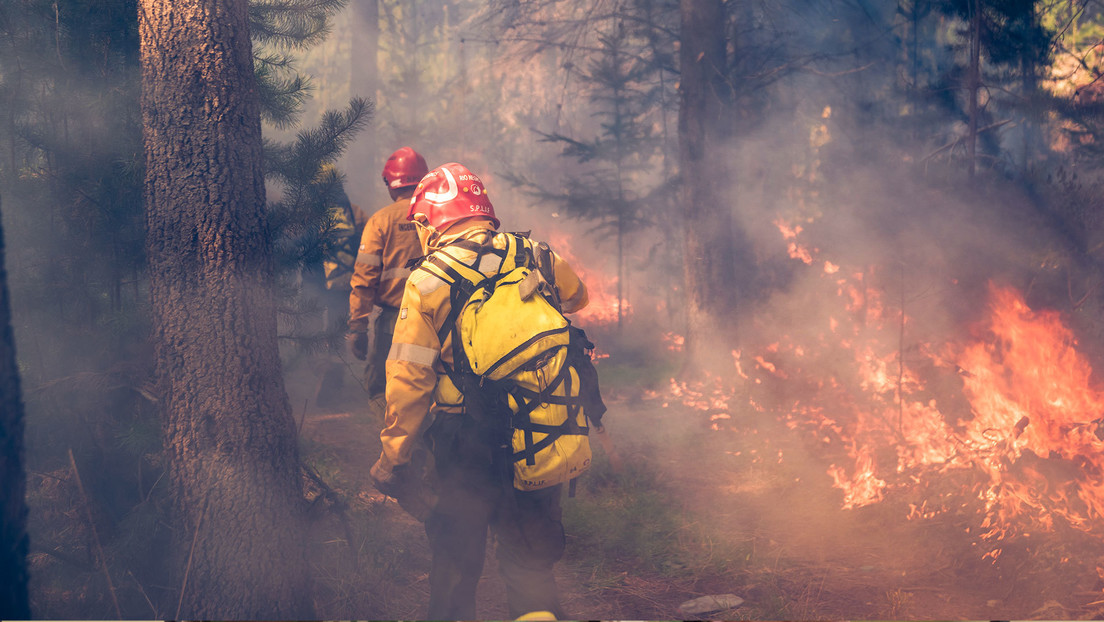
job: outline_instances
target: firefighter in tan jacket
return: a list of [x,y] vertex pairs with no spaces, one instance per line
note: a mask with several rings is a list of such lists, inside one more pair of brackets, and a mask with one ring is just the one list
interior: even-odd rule
[[[359,360],[367,360],[364,387],[371,397],[383,394],[385,385],[385,364],[406,279],[410,272],[407,263],[423,254],[414,225],[406,219],[410,199],[417,184],[428,171],[424,158],[410,147],[403,147],[393,153],[385,163],[382,176],[394,203],[381,209],[371,216],[364,227],[350,284],[348,332],[352,354]],[[371,352],[369,357],[369,329],[371,313],[376,306],[381,310],[375,321]]]
[[[482,571],[488,528],[495,536],[500,573],[505,579],[510,616],[514,618],[531,611],[549,611],[562,618],[552,567],[562,557],[564,541],[560,502],[563,484],[532,491],[519,491],[494,472],[492,448],[478,432],[471,413],[464,411],[464,399],[447,374],[453,363],[451,329],[446,323],[452,307],[449,284],[421,267],[408,278],[387,366],[385,429],[381,433],[383,452],[370,472],[376,488],[423,516],[432,554],[428,619],[475,619],[476,587]],[[409,211],[426,253],[444,253],[488,276],[498,273],[504,259],[492,251],[505,249],[507,233],[495,233],[500,225],[480,179],[460,164],[449,163],[430,172],[418,186]],[[587,289],[567,263],[553,253],[554,280],[564,312],[578,311],[588,303]],[[417,471],[417,458],[427,445],[433,457],[436,494],[432,507],[417,507],[422,474]]]

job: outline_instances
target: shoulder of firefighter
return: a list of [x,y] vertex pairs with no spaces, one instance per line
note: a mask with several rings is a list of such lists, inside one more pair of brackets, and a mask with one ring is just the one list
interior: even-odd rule
[[349,333],[367,332],[371,312],[375,306],[398,307],[402,299],[405,282],[410,273],[409,263],[423,254],[414,224],[406,220],[410,200],[403,199],[395,202],[374,213],[365,224],[356,253],[351,279]]
[[350,203],[349,206],[352,216],[354,225],[357,231],[362,231],[370,216],[366,210],[354,203]]
[[[395,467],[407,463],[427,420],[430,408],[459,413],[464,399],[446,373],[446,366],[452,367],[451,327],[445,328],[452,306],[450,285],[426,265],[431,263],[430,258],[412,273],[406,283],[387,366],[387,376],[385,428],[381,433],[383,448],[381,457],[372,470],[373,477],[384,482]],[[473,269],[485,276],[497,274],[502,268],[504,260],[501,255],[477,250],[488,245],[500,251],[506,250],[511,235],[532,253],[539,252],[536,243],[524,237],[493,231],[485,221],[476,221],[476,225],[442,240],[440,248],[429,257],[443,252],[451,260]],[[546,246],[541,244],[552,267],[553,282],[563,313],[580,311],[589,301],[586,287],[570,265]]]

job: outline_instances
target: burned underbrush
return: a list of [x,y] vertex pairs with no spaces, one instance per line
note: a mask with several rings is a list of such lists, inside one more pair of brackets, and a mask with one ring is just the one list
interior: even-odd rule
[[33,386],[27,391],[27,455],[30,552],[29,559],[31,608],[37,618],[65,618],[169,617],[166,604],[172,591],[162,562],[169,545],[167,490],[163,477],[159,424],[156,416],[155,397],[150,393],[148,367],[130,363],[102,373],[85,372]]

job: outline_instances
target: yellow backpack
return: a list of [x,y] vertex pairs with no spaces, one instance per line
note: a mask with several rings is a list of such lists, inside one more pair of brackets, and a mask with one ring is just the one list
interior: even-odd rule
[[458,244],[480,253],[492,253],[503,257],[499,273],[488,277],[452,257],[447,248],[430,255],[421,266],[451,284],[452,311],[441,332],[452,330],[453,368],[448,371],[451,380],[464,395],[465,409],[487,427],[492,442],[503,449],[500,466],[518,490],[534,490],[573,481],[589,467],[591,460],[588,420],[598,422],[605,411],[588,351],[593,348],[582,330],[571,325],[559,309],[549,248],[542,243],[536,246],[519,234],[507,234],[505,251],[471,243]]

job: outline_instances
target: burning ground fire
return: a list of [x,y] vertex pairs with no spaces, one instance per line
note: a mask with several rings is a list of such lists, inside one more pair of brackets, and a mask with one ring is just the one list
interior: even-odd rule
[[[578,261],[574,255],[566,235],[554,234],[550,236],[549,242],[554,250],[569,263],[586,285],[589,298],[588,306],[571,316],[573,322],[585,328],[592,326],[617,324],[619,305],[616,278],[586,268],[583,262]],[[631,306],[627,300],[622,302],[621,313],[623,317],[631,314]]]
[[[1031,309],[1015,288],[990,283],[987,312],[964,340],[922,344],[909,337],[915,322],[904,306],[871,284],[875,269],[855,270],[817,258],[818,251],[800,244],[802,228],[778,221],[789,257],[816,269],[822,292],[835,293],[810,301],[818,313],[800,336],[773,335],[770,342],[733,352],[735,385],[715,377],[692,385],[672,380],[669,388],[645,397],[701,411],[715,430],[739,430],[747,412],[773,415],[796,433],[805,434],[836,460],[827,466],[828,481],[842,492],[841,508],[852,509],[879,503],[891,495],[909,501],[909,519],[922,520],[970,508],[977,514],[966,529],[982,548],[984,557],[996,560],[1010,539],[1038,532],[1104,532],[1104,390],[1094,383],[1090,365],[1062,316],[1056,311]],[[672,335],[663,337],[669,347],[682,339]]]

